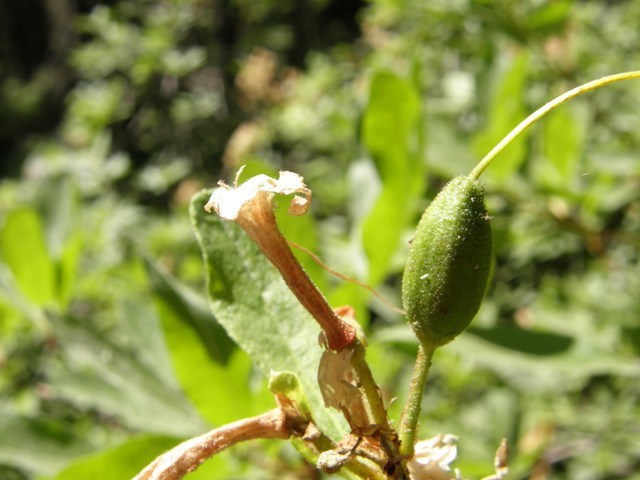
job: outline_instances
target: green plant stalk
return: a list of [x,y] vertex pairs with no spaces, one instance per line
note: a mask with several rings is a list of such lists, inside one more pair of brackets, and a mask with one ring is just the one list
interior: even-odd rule
[[574,88],[566,92],[547,103],[531,114],[519,124],[508,134],[488,153],[485,156],[469,174],[470,179],[477,180],[493,160],[497,156],[515,139],[520,135],[528,128],[552,110],[569,100],[578,96],[609,84],[625,80],[636,79],[640,79],[640,71],[629,71],[603,77],[589,82]]
[[374,380],[370,369],[365,359],[365,348],[359,340],[353,346],[353,355],[351,359],[351,364],[358,376],[360,384],[360,388],[364,395],[369,408],[369,413],[373,424],[382,425],[386,424],[387,420],[386,412],[377,385]]
[[400,454],[408,458],[413,458],[416,433],[421,410],[421,404],[426,381],[431,364],[431,360],[437,347],[430,347],[426,350],[424,345],[420,345],[413,372],[407,400],[403,410],[399,428],[400,450]]
[[[373,378],[371,371],[365,359],[365,346],[359,341],[352,345],[353,353],[351,364],[358,376],[360,384],[360,388],[363,393],[369,408],[370,419],[371,423],[382,427],[380,442],[382,447],[389,458],[393,460],[399,458],[402,454],[398,449],[392,439],[388,437],[388,432],[392,430],[388,420],[387,412],[381,397],[379,389]],[[400,465],[400,478],[409,478],[404,466]]]

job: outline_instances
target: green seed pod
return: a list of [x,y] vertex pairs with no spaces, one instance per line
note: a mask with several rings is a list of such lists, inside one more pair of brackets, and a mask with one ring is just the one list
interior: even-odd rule
[[455,178],[446,185],[425,211],[419,223],[410,248],[402,286],[403,303],[407,318],[419,340],[427,348],[434,348],[446,344],[466,329],[478,310],[485,292],[491,268],[492,240],[490,221],[484,200],[484,187],[476,180],[461,176]]

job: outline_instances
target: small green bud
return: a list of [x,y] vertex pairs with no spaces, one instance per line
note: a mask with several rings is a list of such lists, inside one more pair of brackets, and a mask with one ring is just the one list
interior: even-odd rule
[[403,303],[407,318],[419,340],[424,346],[431,349],[446,344],[466,329],[477,312],[485,292],[491,268],[492,242],[490,218],[486,209],[483,186],[476,180],[461,176],[455,178],[446,185],[425,211],[417,227],[415,236],[411,244],[402,284]]

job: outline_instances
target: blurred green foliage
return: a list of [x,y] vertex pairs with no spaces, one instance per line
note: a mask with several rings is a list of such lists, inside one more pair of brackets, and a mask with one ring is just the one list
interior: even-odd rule
[[[201,255],[188,219],[188,201],[195,192],[248,163],[247,174],[288,169],[301,173],[314,193],[313,217],[281,220],[288,237],[316,251],[332,268],[369,283],[397,304],[407,242],[422,210],[449,177],[465,172],[526,114],[575,84],[640,65],[640,2],[456,0],[284,1],[206,0],[92,1],[66,2],[4,2],[0,8],[0,346],[0,479],[43,479],[130,477],[161,451],[202,430],[273,408],[265,377],[208,312]],[[501,155],[485,174],[495,237],[495,268],[488,296],[470,331],[437,353],[425,396],[422,438],[444,431],[460,436],[458,467],[468,477],[487,475],[500,437],[510,439],[512,478],[601,480],[640,478],[640,257],[639,132],[640,83],[630,82],[601,90],[562,107]],[[352,304],[370,340],[368,359],[398,418],[417,345],[403,319],[358,287],[334,279],[300,255],[333,305]],[[313,478],[311,472],[284,443],[261,442],[235,447],[187,478],[285,478]]]

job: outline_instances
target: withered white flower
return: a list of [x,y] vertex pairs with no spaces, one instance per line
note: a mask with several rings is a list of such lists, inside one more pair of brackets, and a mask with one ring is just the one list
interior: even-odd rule
[[311,192],[305,185],[301,176],[293,172],[281,171],[277,180],[266,175],[256,175],[240,185],[229,186],[220,181],[219,188],[215,189],[205,207],[206,212],[214,210],[222,218],[229,220],[238,220],[241,210],[258,201],[271,201],[273,194],[296,195],[292,198],[289,210],[290,215],[298,216],[306,213],[311,200]]
[[[449,466],[455,459],[457,455],[457,437],[450,434],[440,434],[430,439],[416,442],[414,458],[408,464],[412,480],[464,480],[457,468],[452,472]],[[506,439],[503,439],[498,448],[494,459],[495,473],[481,480],[501,480],[508,474],[508,449]]]
[[409,471],[413,480],[455,480],[459,478],[458,474],[452,472],[449,466],[455,459],[457,455],[457,437],[450,434],[440,434],[430,439],[420,441],[416,443],[414,456],[408,464]]

